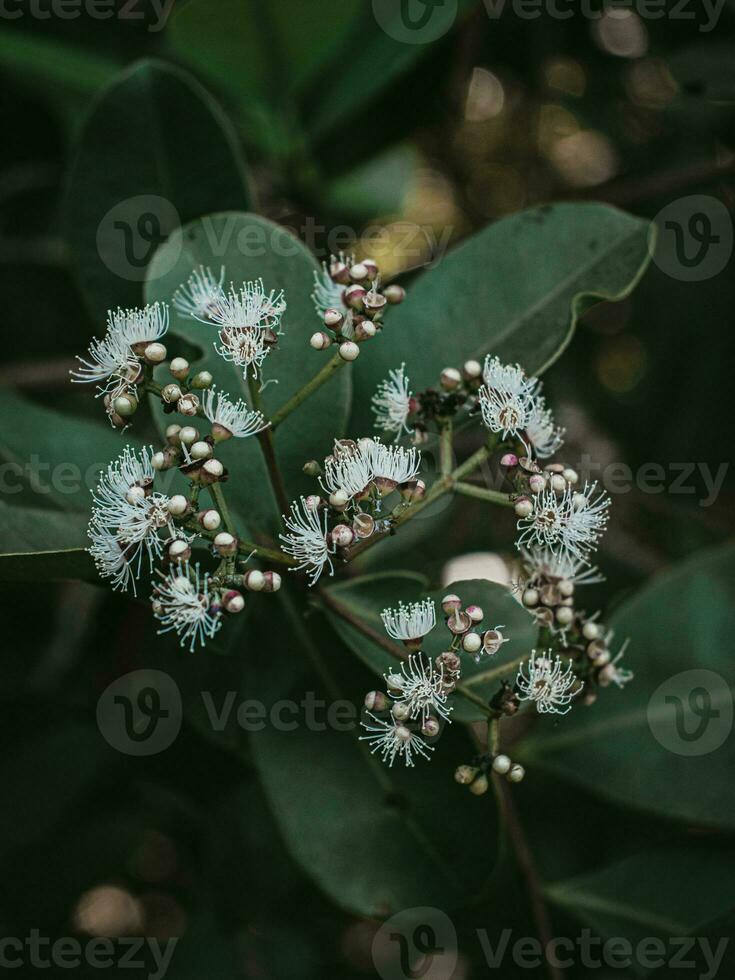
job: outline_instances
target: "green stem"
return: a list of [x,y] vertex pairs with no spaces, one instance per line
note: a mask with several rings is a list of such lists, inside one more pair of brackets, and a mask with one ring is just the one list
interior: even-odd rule
[[452,441],[453,437],[453,429],[451,420],[447,420],[442,426],[440,433],[440,442],[439,446],[440,452],[440,471],[442,476],[447,476],[451,474],[452,467],[453,447]]
[[[265,460],[269,477],[276,499],[279,508],[282,514],[288,513],[289,504],[280,470],[277,461],[273,440],[273,425],[256,434]],[[252,378],[247,379],[252,403],[254,409],[262,412],[262,402],[256,379]]]
[[293,411],[315,391],[328,381],[336,371],[346,363],[339,354],[335,354],[320,370],[317,374],[288,400],[271,418],[271,430],[275,430]]
[[506,663],[490,669],[472,675],[466,682],[467,686],[483,683],[499,679],[519,667],[522,662],[528,657],[528,654],[523,654]]
[[503,506],[512,507],[513,503],[507,494],[467,483],[457,482],[454,487],[455,491],[462,495],[502,505]]
[[[253,553],[259,558],[292,567],[298,563],[294,559],[280,551],[263,546],[242,538],[238,536],[238,555],[247,556]],[[209,531],[201,527],[196,520],[191,520],[184,525],[199,536],[213,541],[218,532],[214,531]]]
[[208,488],[213,501],[224,523],[226,530],[235,537],[238,537],[237,531],[233,522],[227,506],[222,488],[219,483],[212,483]]

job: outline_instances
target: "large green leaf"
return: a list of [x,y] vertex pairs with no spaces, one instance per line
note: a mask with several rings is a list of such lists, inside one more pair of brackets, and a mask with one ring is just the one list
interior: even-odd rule
[[637,853],[623,860],[575,878],[548,885],[545,890],[552,903],[573,913],[597,934],[606,937],[623,937],[635,944],[648,937],[657,936],[665,939],[699,931],[731,909],[733,904],[732,870],[735,851],[691,846],[687,847],[671,847]]
[[650,260],[654,232],[651,224],[601,204],[558,204],[544,206],[505,218],[471,237],[412,282],[407,299],[386,319],[386,329],[375,356],[355,365],[356,406],[365,406],[358,416],[360,425],[370,425],[369,401],[379,381],[403,361],[415,391],[435,383],[442,368],[461,364],[466,358],[497,354],[508,362],[518,361],[528,373],[541,373],[559,356],[571,339],[579,315],[601,300],[619,300],[630,293]]
[[[359,704],[366,680],[362,669],[355,679],[352,660],[337,656],[328,642],[308,641],[299,630],[290,636],[287,622],[273,613],[263,620],[263,630],[248,655],[249,695],[263,702],[269,712],[265,727],[250,737],[251,752],[275,818],[291,853],[315,881],[338,904],[363,915],[386,915],[405,908],[434,905],[447,909],[468,903],[482,888],[495,861],[498,835],[496,812],[490,794],[480,801],[452,782],[453,768],[472,757],[473,749],[458,725],[447,727],[439,740],[431,760],[418,760],[414,768],[384,766],[357,738],[364,732],[347,719],[347,704]],[[334,716],[342,728],[324,721],[336,703],[343,704],[343,713]],[[270,708],[283,700],[298,707],[280,716]],[[315,724],[303,706],[306,698],[326,706],[314,711]],[[277,622],[279,646],[270,641]],[[315,670],[307,666],[309,656],[315,657]]]
[[611,623],[619,639],[631,638],[627,660],[637,676],[623,691],[605,689],[591,708],[576,706],[557,730],[541,729],[518,747],[528,765],[541,767],[620,802],[667,817],[710,826],[732,829],[735,825],[735,785],[721,776],[735,763],[735,741],[732,737],[733,701],[732,638],[735,627],[735,548],[731,545],[697,555],[659,577],[619,609]]
[[91,560],[84,550],[87,544],[86,531],[89,515],[84,513],[63,512],[46,509],[10,506],[0,501],[0,581],[41,581],[62,578],[93,578],[95,574]]
[[[422,650],[432,658],[448,648],[451,637],[441,621],[440,601],[443,595],[454,593],[459,595],[465,605],[479,604],[485,612],[484,629],[502,625],[508,641],[494,657],[483,657],[478,664],[467,654],[463,654],[462,684],[475,694],[487,700],[498,690],[498,680],[483,680],[487,673],[531,650],[536,634],[532,619],[504,586],[484,580],[470,580],[455,583],[429,594],[436,602],[440,622],[426,639]],[[421,576],[399,572],[369,575],[328,586],[328,596],[343,606],[348,614],[381,635],[385,635],[380,613],[386,606],[395,606],[400,601],[410,601],[425,597],[427,593]],[[360,659],[377,674],[381,675],[389,671],[394,663],[389,653],[353,626],[327,605],[324,610],[340,637]],[[486,716],[471,702],[457,693],[452,699],[454,710],[451,718],[456,721],[481,720]]]
[[[279,382],[267,384],[262,393],[266,414],[272,414],[322,367],[328,354],[314,352],[307,343],[314,327],[314,311],[310,296],[317,264],[305,247],[286,230],[259,216],[228,211],[196,221],[176,233],[157,252],[150,266],[147,299],[170,301],[176,287],[187,280],[193,269],[203,264],[217,272],[224,265],[228,281],[240,282],[262,278],[266,289],[283,289],[288,306],[282,321],[284,333],[263,366],[264,377]],[[330,381],[310,397],[279,428],[274,436],[277,456],[290,497],[314,485],[301,472],[305,460],[323,457],[329,452],[334,438],[343,433],[349,409],[351,386],[349,367],[343,367]],[[278,514],[256,438],[231,441],[222,448],[221,458],[232,474],[225,492],[252,525],[272,524]],[[172,309],[172,331],[203,351],[197,366],[211,371],[218,386],[235,397],[248,394],[241,370],[223,361],[213,348],[218,335],[213,327],[179,317]]]
[[215,102],[197,82],[182,70],[158,61],[140,61],[121,73],[99,98],[83,130],[78,154],[71,172],[67,200],[67,231],[77,272],[89,304],[101,324],[109,307],[139,305],[146,267],[156,245],[184,222],[218,209],[247,206],[249,198],[242,161],[230,123]]

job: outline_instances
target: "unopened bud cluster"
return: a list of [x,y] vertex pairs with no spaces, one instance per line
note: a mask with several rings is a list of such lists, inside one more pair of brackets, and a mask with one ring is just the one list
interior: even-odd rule
[[505,754],[487,754],[477,757],[470,765],[460,765],[456,770],[454,776],[456,782],[461,785],[467,786],[470,792],[478,796],[484,795],[488,791],[492,774],[503,777],[512,783],[520,783],[526,774],[523,765],[514,762]]

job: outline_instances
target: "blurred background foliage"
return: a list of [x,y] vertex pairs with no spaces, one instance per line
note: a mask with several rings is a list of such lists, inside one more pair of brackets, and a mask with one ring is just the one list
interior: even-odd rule
[[[735,188],[735,7],[727,0],[714,30],[698,6],[692,19],[642,17],[593,5],[599,18],[522,19],[509,10],[492,19],[480,2],[461,2],[455,25],[432,44],[406,45],[387,36],[362,0],[192,0],[176,3],[164,23],[155,5],[137,4],[134,17],[62,19],[40,0],[33,15],[0,20],[0,287],[5,331],[0,380],[40,406],[91,418],[96,406],[65,383],[73,354],[86,348],[106,306],[140,301],[142,285],[126,282],[119,294],[95,265],[85,220],[127,194],[160,192],[155,141],[162,130],[169,150],[192,161],[187,186],[168,188],[184,222],[215,210],[251,208],[301,235],[320,261],[327,253],[327,232],[340,226],[354,230],[355,248],[407,282],[451,244],[520,209],[554,200],[598,200],[647,218],[689,194],[709,194],[732,212]],[[259,787],[247,745],[217,744],[191,723],[167,753],[135,761],[104,747],[93,722],[97,696],[115,676],[144,665],[166,668],[185,685],[246,686],[240,660],[191,661],[154,637],[147,610],[82,581],[34,584],[31,567],[24,582],[4,582],[5,641],[0,666],[3,744],[0,857],[4,886],[0,917],[5,934],[183,935],[170,977],[361,977],[375,973],[370,947],[378,924],[315,885],[284,847]],[[715,473],[732,450],[733,258],[722,272],[701,282],[682,282],[653,263],[630,299],[598,307],[583,319],[570,348],[545,376],[549,395],[569,433],[565,458],[575,463],[583,451],[601,463],[707,463]],[[573,773],[551,744],[528,751],[552,762],[532,770],[517,799],[540,872],[547,886],[555,935],[576,935],[582,922],[603,935],[634,935],[660,912],[651,894],[636,894],[646,876],[670,875],[663,892],[691,894],[674,919],[684,931],[727,918],[735,906],[735,889],[712,882],[730,855],[732,821],[707,819],[692,805],[651,808],[618,786],[605,801],[604,773]],[[630,651],[634,670],[646,656],[665,657],[695,633],[716,645],[723,672],[732,623],[708,607],[712,581],[726,580],[733,563],[698,555],[732,533],[733,474],[729,471],[715,503],[698,506],[707,493],[615,494],[614,518],[599,561],[608,574],[608,608],[616,608],[651,576],[686,558],[702,569],[690,618],[666,618],[678,600],[667,593],[638,616],[657,622]],[[443,532],[414,545],[409,535],[372,555],[419,570],[438,588],[447,556],[509,549],[511,522],[489,522],[482,505],[467,501],[441,517]],[[499,923],[532,935],[527,896],[508,853],[484,895],[455,919],[461,937],[457,978],[485,975],[473,929]],[[5,394],[0,455],[14,459],[13,438],[72,457],[50,414],[25,436],[19,404]],[[0,502],[54,508],[61,504],[28,485]],[[227,135],[229,149],[206,154],[211,112]],[[624,890],[635,910],[601,917],[588,909],[613,906]],[[672,802],[689,770],[668,773]],[[457,789],[448,779],[441,787],[452,814]],[[368,674],[355,666],[349,687],[359,692]],[[632,781],[640,748],[629,747]],[[465,834],[458,816],[446,832]],[[643,685],[634,696],[644,706],[649,692]]]

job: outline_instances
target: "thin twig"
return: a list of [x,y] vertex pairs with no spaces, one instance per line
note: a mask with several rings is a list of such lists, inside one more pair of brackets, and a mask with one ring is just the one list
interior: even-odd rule
[[329,380],[335,372],[346,363],[339,354],[335,354],[321,369],[318,373],[287,401],[271,418],[271,429],[274,430],[304,401],[314,392]]

